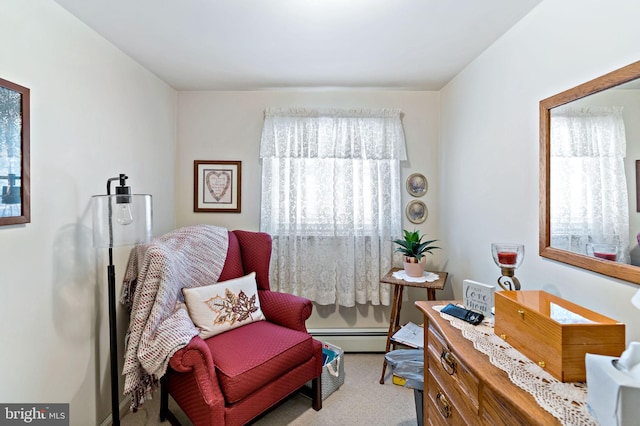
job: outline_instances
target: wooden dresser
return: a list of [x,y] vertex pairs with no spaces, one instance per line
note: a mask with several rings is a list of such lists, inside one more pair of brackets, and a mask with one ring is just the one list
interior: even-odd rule
[[436,305],[446,305],[449,301],[418,301],[415,306],[424,314],[425,334],[425,384],[423,401],[424,425],[556,425],[561,424],[552,415],[540,407],[532,396],[512,383],[506,373],[490,363],[488,357],[474,348],[473,343],[464,338],[459,330],[455,328],[436,311],[431,308]]

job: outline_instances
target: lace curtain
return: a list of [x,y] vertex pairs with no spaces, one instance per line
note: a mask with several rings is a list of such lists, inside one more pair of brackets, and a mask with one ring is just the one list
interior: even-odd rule
[[566,109],[553,114],[551,122],[551,170],[552,182],[550,190],[551,206],[551,246],[585,254],[587,243],[603,243],[620,245],[619,262],[629,263],[629,209],[624,162],[626,151],[626,137],[621,107],[600,107],[584,109]]
[[339,110],[293,109],[292,110],[266,110],[260,153],[262,164],[261,230],[273,236],[273,253],[271,267],[271,282],[278,290],[306,297],[322,305],[336,304],[349,307],[365,303],[389,305],[389,286],[380,284],[380,277],[391,269],[394,249],[392,240],[402,233],[400,161],[406,160],[405,140],[399,110]]

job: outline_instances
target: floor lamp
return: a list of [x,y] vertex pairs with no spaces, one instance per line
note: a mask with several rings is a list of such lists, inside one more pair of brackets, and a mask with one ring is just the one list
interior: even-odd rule
[[[115,281],[115,268],[113,264],[113,247],[139,244],[147,242],[152,238],[152,204],[151,195],[145,194],[131,194],[130,187],[125,185],[128,178],[124,173],[118,176],[107,180],[107,195],[96,195],[92,197],[93,234],[93,246],[99,248],[108,248],[108,255],[109,263],[107,267],[108,285],[110,348],[112,420],[114,426],[119,426],[120,422],[119,413],[119,396],[117,347],[116,304]],[[111,183],[119,180],[115,195],[111,195]]]

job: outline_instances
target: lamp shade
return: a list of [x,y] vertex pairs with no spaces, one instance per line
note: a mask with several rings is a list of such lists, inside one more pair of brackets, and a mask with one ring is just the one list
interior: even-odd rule
[[92,197],[93,235],[93,245],[97,248],[107,248],[119,246],[142,244],[150,241],[152,236],[152,196],[148,194],[117,194],[115,195],[96,195]]

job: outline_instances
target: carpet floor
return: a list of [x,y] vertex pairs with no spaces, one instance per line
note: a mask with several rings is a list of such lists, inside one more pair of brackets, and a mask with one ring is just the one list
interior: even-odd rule
[[[417,418],[413,389],[407,388],[393,384],[390,370],[388,367],[384,386],[379,383],[384,354],[364,354],[348,353],[344,355],[345,379],[344,384],[324,400],[322,410],[316,412],[311,407],[311,399],[300,394],[294,395],[254,422],[253,426],[280,426],[284,425],[303,426],[347,425],[352,426],[364,425],[389,426],[417,426]],[[169,424],[159,422],[159,393],[153,400],[146,402],[137,413],[130,413],[122,419],[121,424],[125,426],[147,426]],[[172,400],[170,400],[170,408],[184,426],[192,425]]]

